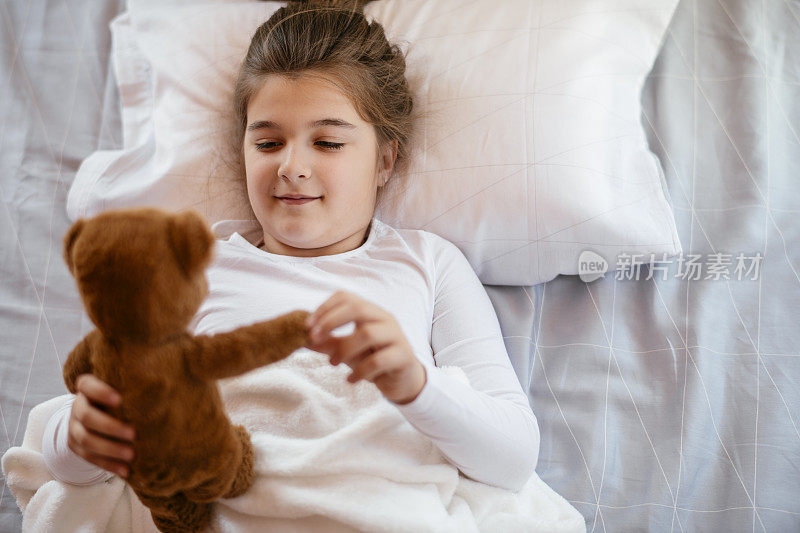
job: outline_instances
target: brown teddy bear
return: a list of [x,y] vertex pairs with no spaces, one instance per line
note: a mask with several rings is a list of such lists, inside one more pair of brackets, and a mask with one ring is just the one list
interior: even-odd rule
[[308,342],[305,320],[309,312],[297,310],[270,320],[210,336],[191,336],[186,329],[208,292],[205,269],[212,259],[214,239],[202,218],[191,210],[174,215],[151,207],[107,211],[91,219],[79,219],[64,236],[64,258],[76,282],[87,313],[96,327],[70,352],[62,373],[69,392],[76,393],[75,379],[81,374],[90,372],[117,390],[123,398],[120,407],[107,410],[111,415],[135,426],[134,456],[127,482],[150,511],[157,527],[164,532],[201,530],[210,524],[213,500],[241,496],[253,482],[254,454],[249,435],[243,426],[233,426],[224,411],[215,380],[235,376],[287,357]]

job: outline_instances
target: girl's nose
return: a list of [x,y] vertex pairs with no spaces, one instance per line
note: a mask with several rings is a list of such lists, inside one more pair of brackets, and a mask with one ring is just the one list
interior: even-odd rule
[[278,170],[279,176],[283,178],[292,179],[305,178],[310,176],[310,169],[305,159],[296,147],[286,147],[288,148],[285,152],[285,156]]

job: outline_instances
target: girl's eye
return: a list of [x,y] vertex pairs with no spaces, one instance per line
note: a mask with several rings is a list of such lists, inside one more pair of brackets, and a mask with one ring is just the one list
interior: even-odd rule
[[266,142],[264,143],[260,143],[256,145],[257,149],[261,150],[271,148],[278,143],[274,142]]
[[336,150],[341,149],[344,145],[344,143],[337,143],[322,141],[318,141],[318,145],[319,144],[327,148],[333,149]]
[[[344,143],[338,143],[323,141],[318,141],[317,143],[325,148],[333,150],[337,150],[341,149],[344,145]],[[256,146],[258,150],[263,150],[273,148],[279,143],[271,141],[270,142],[258,143]]]

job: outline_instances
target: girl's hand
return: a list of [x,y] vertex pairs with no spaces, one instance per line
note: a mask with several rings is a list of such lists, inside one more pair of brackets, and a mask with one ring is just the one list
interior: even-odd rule
[[134,451],[130,443],[135,437],[135,431],[133,427],[109,415],[96,406],[101,405],[113,407],[118,406],[122,399],[119,393],[100,379],[91,374],[81,374],[76,380],[77,396],[72,406],[68,428],[68,446],[72,451],[86,460],[108,471],[117,473],[121,478],[127,478],[129,470],[129,462],[133,459]]
[[[406,404],[416,399],[426,382],[426,372],[422,363],[418,360],[395,318],[383,309],[351,293],[340,291],[333,295],[308,317],[307,324],[310,329],[310,340],[307,348],[330,355],[331,364],[347,363],[353,370],[347,381],[354,383],[361,379],[373,382],[387,399],[399,404]],[[330,337],[330,331],[352,321],[356,324],[352,334],[344,337]]]

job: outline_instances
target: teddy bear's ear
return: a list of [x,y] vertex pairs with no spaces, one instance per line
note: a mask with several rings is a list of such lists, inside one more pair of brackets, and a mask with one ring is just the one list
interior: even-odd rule
[[180,266],[187,276],[192,277],[196,269],[204,267],[210,257],[210,252],[214,242],[214,237],[208,228],[205,220],[195,211],[189,210],[176,214],[169,222],[169,236],[173,251]]
[[85,223],[85,220],[81,218],[76,221],[68,230],[63,239],[63,257],[67,265],[70,272],[74,275],[73,268],[72,253],[72,248],[79,234],[83,228]]

